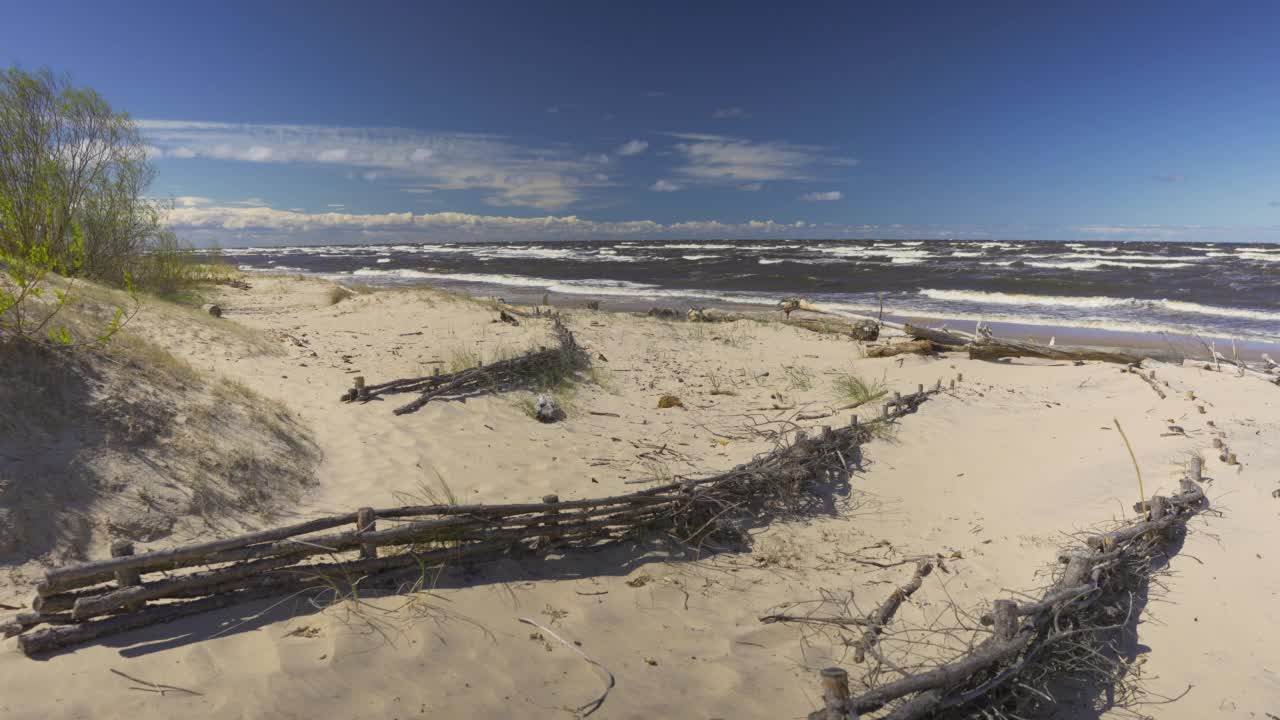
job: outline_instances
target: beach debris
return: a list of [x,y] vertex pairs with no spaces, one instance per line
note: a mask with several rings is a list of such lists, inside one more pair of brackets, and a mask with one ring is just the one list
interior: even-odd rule
[[821,314],[832,314],[829,312],[821,309],[809,303],[802,298],[796,297],[784,298],[779,302],[778,307],[788,318],[792,312],[799,310]]
[[939,346],[944,346],[948,349],[959,349],[973,342],[971,337],[950,331],[944,327],[936,329],[908,324],[904,324],[903,329],[906,334],[917,340],[928,340]]
[[1011,357],[1032,357],[1056,360],[1074,361],[1079,360],[1108,362],[1136,366],[1141,364],[1146,357],[1127,352],[1104,350],[1085,347],[1051,346],[1030,342],[1000,339],[986,335],[982,340],[968,345],[969,357],[976,360],[995,360]]
[[504,309],[499,311],[498,321],[514,326],[519,326],[519,321]]
[[223,313],[222,309],[218,304],[206,303],[201,306],[202,311],[216,318],[221,318]]
[[678,320],[681,316],[677,310],[669,308],[652,307],[647,314],[650,317],[655,317],[659,319],[670,320]]
[[879,339],[880,325],[875,321],[870,319],[846,320],[834,318],[790,318],[780,321],[784,324],[809,330],[813,332],[846,336],[854,340],[865,341],[873,341]]
[[914,340],[869,348],[866,351],[866,358],[884,358],[907,354],[931,355],[936,352],[933,342],[929,340]]
[[1128,372],[1136,375],[1146,382],[1159,397],[1161,399],[1166,399],[1166,394],[1160,387],[1155,378],[1155,371],[1153,370],[1148,374],[1143,373],[1137,364],[1130,364],[1123,369],[1122,372]]
[[575,716],[580,718],[587,717],[603,706],[610,692],[616,685],[616,680],[614,675],[606,666],[577,648],[582,643],[578,641],[570,643],[552,630],[528,618],[518,618],[519,622],[533,626],[549,635],[565,647],[571,650],[604,673],[605,688],[603,692],[593,700],[574,709]]
[[43,628],[15,620],[5,624],[5,631],[17,630],[19,646],[29,657],[252,600],[308,591],[322,593],[357,582],[360,589],[406,587],[406,580],[439,563],[498,560],[515,552],[532,557],[553,547],[565,552],[633,538],[669,534],[680,543],[749,548],[752,538],[745,528],[777,515],[824,512],[834,482],[842,482],[850,470],[846,460],[875,437],[877,428],[915,412],[936,390],[903,395],[892,415],[883,418],[822,429],[811,435],[796,433],[792,442],[716,475],[697,478],[681,477],[631,494],[563,501],[551,494],[540,502],[493,505],[438,504],[361,510],[225,538],[49,569],[38,587],[33,607]]
[[[421,393],[417,399],[394,410],[395,414],[400,415],[414,412],[435,398],[463,396],[503,391],[542,382],[550,375],[565,375],[590,363],[590,357],[577,343],[569,329],[555,317],[553,327],[558,347],[537,349],[520,356],[462,370],[454,373],[441,374],[436,367],[432,375],[395,380],[350,390],[341,396],[341,401],[348,402],[355,400],[367,401],[386,394],[414,392]],[[350,362],[349,356],[344,356],[344,361]]]
[[[1180,492],[1169,497],[1155,496],[1138,504],[1139,518],[1112,532],[1088,536],[1059,553],[1060,572],[1039,600],[997,598],[979,621],[991,630],[976,629],[962,651],[949,658],[939,658],[934,651],[922,664],[911,649],[914,642],[899,639],[891,649],[865,637],[854,649],[876,663],[865,675],[871,685],[857,697],[849,693],[847,671],[834,666],[820,671],[826,706],[808,716],[815,719],[863,717],[893,704],[893,713],[881,716],[909,720],[935,717],[945,708],[971,716],[1005,716],[987,709],[1019,708],[1020,716],[1032,716],[1055,701],[1046,689],[1085,671],[1124,674],[1123,660],[1106,660],[1106,653],[1126,631],[1124,620],[1140,610],[1133,597],[1150,582],[1152,560],[1170,556],[1189,519],[1209,505],[1198,483],[1199,465],[1193,462],[1180,482]],[[787,621],[810,625],[860,625],[880,629],[892,618],[892,611],[878,624],[875,617],[825,617],[811,611],[793,616],[766,616],[762,621]],[[888,605],[920,579],[919,567],[915,578],[891,596]],[[1099,669],[1097,660],[1102,659],[1109,665]],[[1114,687],[1104,683],[1101,693]]]
[[685,407],[681,399],[677,396],[669,394],[665,394],[659,397],[657,407],[661,409],[676,408],[676,407],[683,408]]
[[536,399],[534,405],[534,416],[539,422],[548,423],[554,423],[564,418],[565,414],[552,397],[546,394],[540,394]]
[[594,310],[598,311],[600,309],[600,305],[599,301],[594,300],[590,300],[586,302],[586,308],[590,310]]

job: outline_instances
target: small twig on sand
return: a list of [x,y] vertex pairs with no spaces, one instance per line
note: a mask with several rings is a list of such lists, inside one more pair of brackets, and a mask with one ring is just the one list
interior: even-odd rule
[[575,709],[575,713],[580,717],[589,716],[603,705],[609,693],[616,684],[615,676],[604,665],[592,658],[550,629],[528,618],[518,618],[520,622],[533,626],[546,633],[602,671],[608,676],[604,692],[597,698]]
[[109,671],[130,681],[146,687],[131,687],[131,689],[160,693],[163,696],[170,692],[178,692],[201,697],[203,693],[175,686],[163,684],[154,683],[134,677],[116,669],[111,669]]

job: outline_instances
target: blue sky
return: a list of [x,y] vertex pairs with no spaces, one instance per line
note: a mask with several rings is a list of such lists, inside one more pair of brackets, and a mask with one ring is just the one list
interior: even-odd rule
[[205,243],[632,237],[957,237],[1280,241],[1280,7],[1273,3],[789,3],[437,2],[105,3],[81,2],[26,3],[0,27],[0,62],[64,72],[140,120],[159,174],[151,193],[175,202],[171,220],[181,233]]

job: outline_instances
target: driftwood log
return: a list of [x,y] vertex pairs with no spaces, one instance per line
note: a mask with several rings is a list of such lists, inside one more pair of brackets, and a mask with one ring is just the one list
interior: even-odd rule
[[958,348],[968,345],[973,342],[972,338],[964,336],[942,329],[934,329],[905,323],[902,330],[909,336],[918,340],[928,340],[938,345]]
[[1098,361],[1116,363],[1126,365],[1139,365],[1144,360],[1143,356],[1127,352],[1080,347],[1052,346],[1027,342],[990,338],[967,346],[970,359],[991,361],[1009,357],[1030,357],[1069,361]]
[[931,355],[936,353],[938,349],[931,340],[915,340],[868,348],[864,355],[869,358],[885,358],[905,354]]
[[32,605],[37,609],[0,624],[6,633],[18,635],[20,648],[32,655],[225,606],[243,600],[314,588],[337,593],[348,587],[407,587],[427,569],[458,561],[485,561],[513,554],[524,557],[553,545],[560,549],[590,548],[629,539],[669,536],[710,546],[750,544],[741,524],[781,514],[805,514],[823,506],[830,481],[848,476],[847,458],[857,457],[858,447],[873,438],[875,427],[913,412],[936,391],[920,388],[915,394],[896,395],[882,418],[837,428],[825,427],[812,436],[798,430],[793,442],[718,475],[672,482],[621,496],[563,501],[551,495],[542,502],[501,505],[434,505],[362,510],[255,533],[165,550],[125,555],[48,571]]
[[801,318],[789,317],[780,321],[786,325],[798,327],[819,333],[846,336],[854,340],[865,341],[875,341],[879,338],[880,326],[873,320],[866,319],[858,320],[847,320],[828,317],[824,318]]

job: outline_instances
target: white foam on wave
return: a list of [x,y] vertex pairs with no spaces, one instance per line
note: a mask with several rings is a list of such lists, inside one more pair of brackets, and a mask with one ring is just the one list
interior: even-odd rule
[[1106,268],[1173,269],[1192,267],[1194,263],[1184,262],[1144,263],[1100,260],[1064,261],[1046,261],[1024,260],[1016,260],[996,261],[986,262],[982,264],[1008,267],[1020,262],[1023,266],[1038,268],[1051,269],[1094,270]]
[[870,259],[888,258],[892,262],[900,258],[921,261],[934,257],[928,250],[884,247],[856,247],[822,245],[812,249],[822,253],[844,257]]
[[682,259],[692,261],[717,258],[722,257],[717,254],[692,254],[690,255],[681,255]]
[[1280,262],[1280,255],[1267,254],[1257,251],[1252,252],[1241,252],[1238,256],[1243,259],[1264,262]]
[[761,258],[758,260],[758,264],[765,265],[769,265],[782,263],[787,261],[785,259],[769,258]]
[[684,250],[707,250],[732,249],[745,246],[736,244],[694,243],[664,243],[660,244],[632,245],[628,246],[633,249]]
[[1001,293],[995,292],[958,290],[921,289],[918,294],[933,300],[979,304],[1018,306],[1054,307],[1080,309],[1124,308],[1143,309],[1155,309],[1170,312],[1255,320],[1267,322],[1280,322],[1280,312],[1271,312],[1239,308],[1220,307],[1175,300],[1146,300],[1134,298],[1118,298],[1102,296],[1088,296],[1082,297]]
[[281,265],[274,265],[270,267],[251,266],[244,264],[240,264],[237,269],[246,272],[251,272],[267,274],[280,273],[287,273],[291,274],[298,273],[306,273],[306,269],[291,266]]
[[339,281],[355,277],[368,282],[393,284],[429,280],[543,289],[550,292],[565,294],[615,296],[638,298],[674,298],[712,300],[745,304],[775,306],[781,297],[697,290],[670,289],[650,284],[616,280],[594,279],[561,280],[537,277],[478,273],[442,273],[409,269],[393,269],[361,268],[352,272],[323,274],[319,276]]

